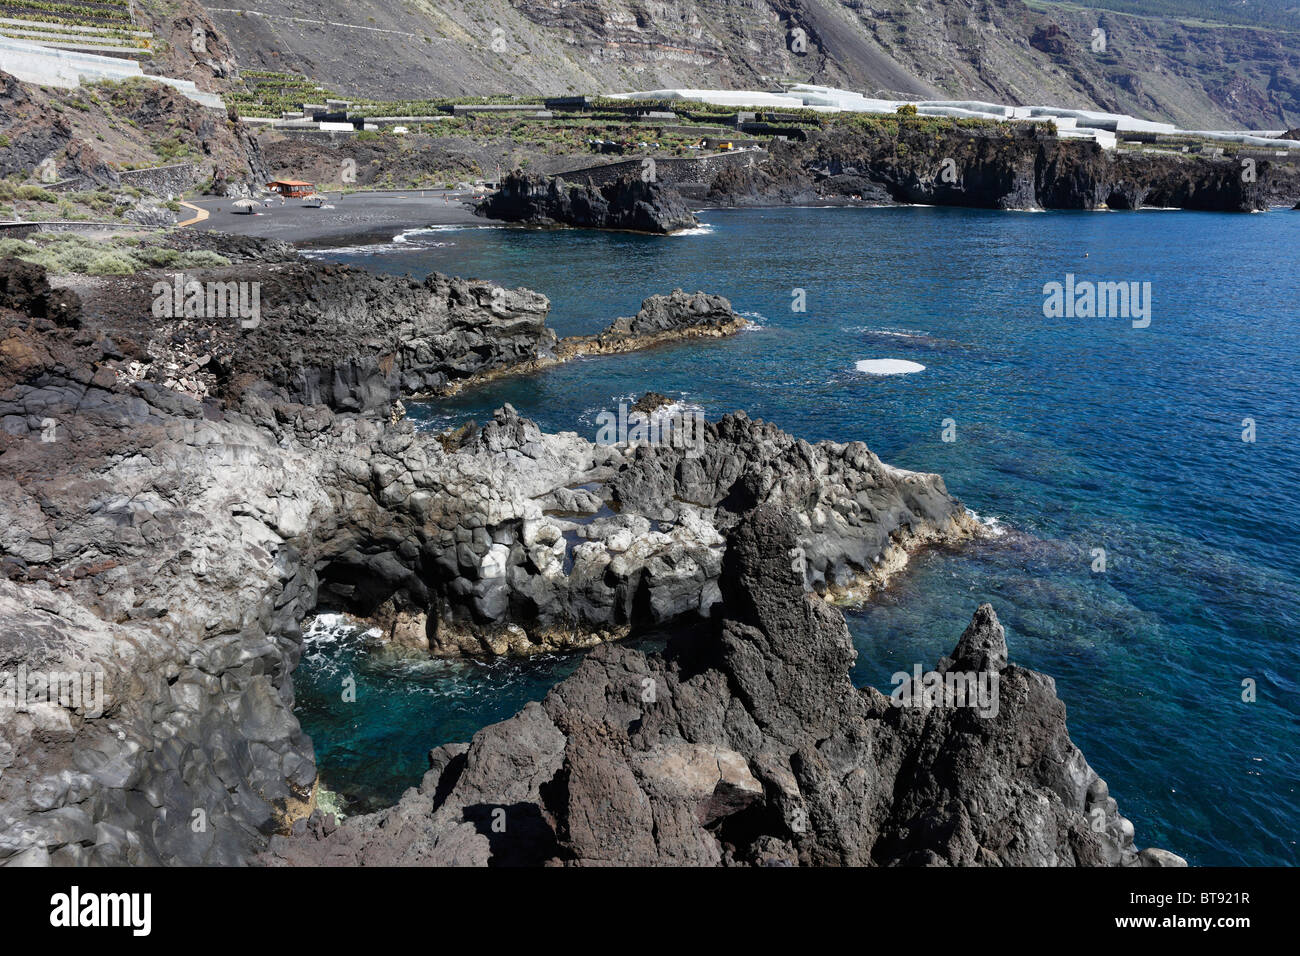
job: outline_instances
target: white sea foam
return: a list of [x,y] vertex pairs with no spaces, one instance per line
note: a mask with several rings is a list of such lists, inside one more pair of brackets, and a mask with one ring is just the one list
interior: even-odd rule
[[881,329],[867,326],[844,327],[843,332],[854,334],[862,334],[886,337],[918,340],[930,338],[930,334],[922,330],[896,329]]
[[985,517],[980,515],[972,509],[967,508],[967,513],[985,527],[991,537],[1000,538],[1006,534],[1007,530],[996,516]]
[[714,227],[710,224],[702,223],[696,227],[680,230],[669,234],[676,237],[708,235],[714,233]]
[[897,359],[878,359],[874,360],[861,360],[856,363],[856,369],[861,372],[876,375],[891,375],[915,373],[925,370],[925,366],[919,363]]
[[[301,251],[304,257],[315,259],[327,259],[334,255],[342,254],[351,255],[374,255],[400,252],[408,249],[411,244],[396,238],[388,243],[376,243],[336,247],[329,247]],[[438,248],[454,246],[455,242],[421,243],[425,248]]]
[[334,644],[361,632],[368,637],[378,637],[382,632],[377,628],[372,628],[363,632],[357,623],[344,614],[336,613],[320,613],[306,622],[303,632],[303,644],[309,648],[321,645]]
[[412,238],[430,234],[468,230],[489,229],[504,229],[508,226],[496,224],[453,223],[429,226],[406,230],[392,237],[394,243],[409,244]]
[[[620,404],[627,406],[631,415],[631,407],[644,393],[636,392],[614,397],[607,407],[593,406],[586,409],[578,416],[579,423],[594,430],[598,425],[600,415],[612,412],[617,413]],[[657,423],[675,416],[704,415],[706,411],[702,405],[683,398],[672,398],[669,404],[654,409],[650,414],[650,421]]]

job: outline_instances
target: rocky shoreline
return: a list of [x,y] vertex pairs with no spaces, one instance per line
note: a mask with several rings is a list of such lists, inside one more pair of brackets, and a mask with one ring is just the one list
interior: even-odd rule
[[[351,413],[387,410],[400,399],[443,397],[504,376],[524,374],[587,355],[610,354],[702,337],[725,337],[752,324],[734,312],[725,297],[680,291],[647,297],[636,316],[619,318],[597,335],[559,339],[546,324],[550,301],[540,293],[433,273],[421,281],[303,259],[286,243],[220,234],[179,231],[166,240],[180,249],[217,251],[233,263],[227,267],[188,270],[178,279],[176,273],[92,280],[82,277],[74,284],[90,294],[95,320],[134,340],[153,338],[155,351],[132,374],[156,373],[161,366],[150,361],[165,351],[169,369],[188,374],[192,393],[200,397],[281,390],[295,402]],[[155,335],[153,314],[159,277],[170,287],[171,299],[182,300],[186,282],[202,286],[255,283],[259,286],[257,319],[221,317],[211,320],[179,314],[165,319],[166,335]]]
[[[1213,211],[1256,212],[1300,195],[1300,181],[1287,164],[1251,160],[1248,172],[1235,158],[1104,150],[1095,143],[1059,138],[1049,126],[1030,124],[960,126],[932,120],[860,125],[807,133],[806,140],[777,140],[768,145],[766,160],[759,165],[722,167],[698,196],[707,206],[746,207],[834,204],[879,206],[913,204],[1015,210],[1135,210],[1146,207]],[[695,224],[676,212],[682,201],[675,188],[624,180],[603,189],[635,205],[646,200],[642,226],[588,211],[611,204],[598,190],[566,184],[563,179],[514,175],[477,210],[479,214],[509,221],[665,232]]]
[[768,161],[759,167],[722,169],[706,193],[706,203],[729,206],[811,204],[831,198],[880,205],[901,203],[1000,209],[1136,210],[1144,207],[1246,212],[1265,210],[1281,194],[1296,196],[1300,186],[1287,166],[1262,160],[1244,176],[1242,164],[1232,159],[1185,155],[1105,151],[1095,143],[1059,139],[1050,128],[1032,124],[1006,124],[972,128],[900,121],[894,129],[869,126],[813,135],[805,142],[773,142]]
[[1132,826],[1069,737],[1052,679],[1009,663],[1003,629],[989,604],[980,606],[954,649],[933,672],[978,674],[1000,690],[996,715],[945,703],[904,706],[873,688],[854,689],[847,676],[855,655],[842,615],[806,590],[788,555],[797,540],[795,523],[776,506],[750,511],[730,535],[722,575],[722,613],[706,627],[681,636],[659,655],[610,644],[591,653],[571,677],[506,721],[484,728],[470,742],[435,748],[426,777],[392,808],[344,821],[316,812],[289,837],[275,836],[259,861],[268,865],[857,865],[1170,866],[1183,862],[1167,851],[1134,847]]
[[[538,293],[435,275],[421,282],[302,262],[286,248],[241,240],[221,246],[233,265],[196,276],[205,281],[261,281],[265,308],[251,326],[237,317],[157,316],[148,298],[160,276],[147,274],[52,290],[39,266],[0,261],[0,485],[0,609],[11,622],[0,642],[0,670],[94,671],[103,677],[103,708],[35,703],[0,723],[0,864],[227,864],[316,860],[456,862],[1168,863],[1133,851],[1131,831],[1064,733],[1064,712],[1046,677],[1002,666],[1004,723],[972,735],[963,711],[947,712],[933,774],[902,775],[927,723],[847,684],[852,651],[840,615],[819,596],[881,582],[918,544],[963,542],[979,527],[938,477],[888,467],[860,443],[807,443],[737,412],[666,441],[615,428],[612,441],[546,433],[506,405],[485,425],[438,437],[402,418],[401,399],[552,361],[734,331],[740,321],[723,297],[674,291],[587,341],[559,340],[544,323],[548,302]],[[433,756],[435,771],[392,812],[424,835],[398,848],[388,823],[336,825],[314,811],[317,765],[292,709],[304,617],[327,607],[379,624],[401,654],[496,655],[590,647],[651,626],[676,633],[671,654],[654,658],[615,644],[597,649],[546,701]],[[653,680],[670,706],[638,718],[598,682],[618,670]],[[520,809],[512,825],[528,838],[493,847],[478,818],[498,805]],[[1001,631],[982,608],[954,658],[969,664]],[[773,822],[803,808],[807,827],[793,835]],[[974,819],[953,809],[956,797],[986,806]],[[1100,808],[1105,825],[1090,829],[1082,814]]]

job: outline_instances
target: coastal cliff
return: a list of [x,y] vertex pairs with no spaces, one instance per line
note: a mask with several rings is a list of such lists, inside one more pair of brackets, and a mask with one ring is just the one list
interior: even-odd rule
[[[414,820],[440,848],[423,861],[493,862],[472,821],[483,805],[518,805],[541,842],[515,841],[498,861],[867,862],[1135,862],[1130,830],[1065,735],[1063,709],[1045,678],[1004,666],[995,619],[983,609],[953,659],[964,668],[996,669],[1004,683],[999,720],[974,734],[960,711],[919,765],[922,720],[847,684],[852,652],[841,616],[817,594],[880,581],[914,546],[969,538],[976,526],[939,477],[889,468],[860,443],[811,445],[738,413],[707,424],[685,444],[620,435],[608,443],[545,433],[506,406],[486,425],[443,436],[417,431],[393,404],[437,374],[530,363],[555,338],[544,325],[544,297],[518,289],[503,309],[494,286],[443,277],[383,280],[354,270],[318,271],[256,242],[221,278],[283,276],[286,291],[320,280],[296,321],[271,309],[252,328],[233,320],[162,320],[137,301],[161,274],[82,283],[79,294],[51,288],[39,266],[0,262],[0,486],[0,607],[10,624],[0,641],[3,670],[98,672],[104,681],[102,707],[33,703],[0,724],[0,862],[7,864],[226,864],[311,853],[334,824],[316,811],[315,755],[292,710],[304,618],[325,607],[377,621],[393,649],[412,654],[520,654],[600,643],[651,626],[675,632],[674,651],[657,658],[613,644],[600,648],[541,706],[480,732],[471,746],[440,749]],[[656,681],[660,700],[679,702],[610,737],[624,691],[592,691],[620,669]],[[654,315],[728,316],[717,298],[675,294],[614,325],[624,335],[664,328]],[[987,770],[1000,780],[997,809],[973,819],[952,806]],[[500,781],[489,776],[507,742],[536,772]],[[802,833],[792,837],[774,821],[799,809]],[[726,787],[706,787],[709,765],[728,767]],[[591,803],[614,780],[624,800]],[[412,329],[422,343],[406,356],[397,348]],[[291,832],[311,834],[290,846],[269,838]],[[475,350],[475,334],[508,350]],[[703,313],[672,307],[702,300]]]
[[1106,151],[1094,143],[1058,138],[1049,127],[1033,124],[1001,124],[970,128],[932,120],[868,123],[811,135],[807,142],[774,142],[767,163],[753,168],[730,168],[720,171],[706,195],[708,203],[731,206],[812,203],[834,197],[884,205],[892,202],[1005,209],[1099,209],[1134,210],[1145,207],[1247,212],[1263,210],[1278,193],[1295,194],[1297,184],[1286,168],[1261,160],[1244,176],[1242,163],[1228,158]]
[[[1300,195],[1300,182],[1293,165],[1272,161],[1163,151],[1107,150],[1090,141],[1059,138],[1051,125],[1028,123],[958,123],[931,117],[865,117],[806,132],[806,139],[772,140],[762,162],[722,166],[699,195],[705,204],[717,206],[774,206],[836,203],[870,205],[915,204],[997,209],[1137,210],[1143,208],[1177,208],[1206,211],[1257,212]],[[666,233],[695,224],[673,186],[624,179],[600,188],[569,185],[560,177],[515,175],[476,209],[477,214],[505,221]]]

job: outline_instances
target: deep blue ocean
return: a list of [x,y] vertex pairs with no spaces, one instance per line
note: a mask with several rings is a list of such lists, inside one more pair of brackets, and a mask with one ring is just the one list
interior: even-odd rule
[[[980,601],[992,602],[1006,628],[1012,660],[1052,675],[1067,707],[1070,733],[1136,827],[1138,845],[1165,847],[1200,865],[1300,864],[1300,466],[1300,213],[1017,213],[915,207],[891,209],[705,210],[702,230],[675,237],[491,228],[429,229],[382,246],[317,253],[321,258],[420,277],[434,270],[536,289],[551,297],[551,324],[560,335],[595,332],[651,294],[679,288],[722,293],[760,326],[733,338],[581,361],[411,409],[411,416],[435,429],[486,418],[507,400],[549,430],[574,430],[595,439],[596,413],[652,389],[703,407],[710,419],[739,408],[810,440],[862,440],[890,464],[942,474],[954,495],[1004,533],[984,544],[920,554],[883,595],[846,614],[860,654],[853,679],[889,690],[889,675],[949,652]],[[392,802],[423,775],[431,746],[461,739],[537,698],[577,665],[573,655],[531,661],[387,663],[369,658],[358,636],[336,627],[313,639],[295,677],[299,717],[315,743],[324,783],[357,810]],[[1081,280],[1150,282],[1150,327],[1121,318],[1045,318],[1043,286]],[[868,375],[854,366],[867,359],[903,359],[925,366],[914,374]],[[339,680],[349,672],[358,679],[358,703],[340,704]],[[807,311],[793,311],[799,289]]]

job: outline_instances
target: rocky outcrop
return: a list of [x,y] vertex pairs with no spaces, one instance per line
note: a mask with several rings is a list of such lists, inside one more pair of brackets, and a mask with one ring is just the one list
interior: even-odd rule
[[[449,455],[413,439],[394,436],[348,491],[353,521],[372,535],[372,550],[394,524],[394,512],[406,515],[383,556],[344,552],[323,576],[326,597],[367,619],[395,604],[418,617],[432,654],[444,655],[521,655],[591,646],[641,629],[708,617],[716,604],[726,532],[746,510],[764,502],[786,507],[799,523],[799,547],[789,558],[805,574],[808,587],[831,597],[864,595],[905,564],[911,551],[926,544],[955,543],[978,533],[978,525],[937,477],[890,468],[860,443],[811,445],[738,412],[715,423],[693,420],[667,424],[680,430],[654,436],[626,410],[608,412],[609,433],[590,442],[571,433],[547,435],[507,406],[478,434]],[[364,505],[365,487],[377,489],[383,512]],[[421,542],[419,556],[401,556],[412,534]],[[620,416],[632,426],[622,434],[614,427]]]
[[618,318],[597,335],[565,337],[558,345],[555,353],[563,360],[586,355],[612,354],[642,349],[685,339],[726,337],[749,327],[752,323],[735,312],[726,298],[701,292],[689,294],[677,289],[669,295],[657,295],[646,298],[635,316]]
[[[178,155],[190,159],[199,178],[223,176],[242,181],[257,177],[256,148],[246,128],[217,111],[201,106],[169,86],[150,82],[104,84],[69,90],[23,83],[0,69],[0,176],[17,175],[65,183],[76,189],[118,189],[124,184],[121,169],[171,165]],[[189,29],[181,56],[190,53]],[[197,70],[192,78],[208,89]]]
[[560,177],[551,178],[527,176],[517,172],[504,179],[499,190],[477,206],[476,214],[489,218],[535,226],[568,226],[666,234],[697,226],[699,221],[674,190],[656,182],[627,177],[600,187],[568,184]]
[[74,294],[52,290],[43,267],[12,258],[0,259],[0,308],[22,313],[32,317],[50,319],[61,325],[76,326],[80,324],[81,300]]
[[143,243],[158,245],[181,252],[205,251],[217,254],[232,262],[251,263],[283,263],[301,260],[298,251],[289,243],[279,240],[212,231],[189,229],[179,229],[142,238]]
[[[432,274],[422,281],[374,274],[359,269],[304,261],[269,243],[257,243],[244,250],[254,264],[138,277],[113,280],[95,301],[101,320],[164,344],[182,369],[192,365],[211,391],[235,397],[248,390],[280,389],[295,402],[343,411],[385,411],[402,396],[448,394],[470,382],[553,358],[556,336],[545,324],[550,304],[544,295],[527,290],[508,290],[493,284]],[[207,308],[198,316],[185,314],[186,282],[198,282],[203,291],[232,289],[231,305],[218,314]],[[203,239],[200,247],[241,249],[241,242]],[[152,326],[161,310],[159,326],[169,334],[160,336]]]
[[[598,335],[558,339],[546,323],[550,301],[538,292],[434,274],[421,281],[304,260],[288,245],[275,241],[182,231],[157,241],[176,250],[213,252],[237,261],[230,267],[144,274],[100,281],[94,301],[98,320],[136,339],[151,340],[151,356],[162,361],[140,365],[130,374],[149,377],[164,385],[184,378],[194,394],[237,397],[248,391],[279,390],[294,402],[345,411],[386,413],[401,398],[448,395],[495,378],[528,372],[581,356],[618,353],[686,339],[728,336],[750,325],[723,296],[680,291],[646,298],[636,316],[619,318]],[[187,315],[188,283],[226,306]]]
[[0,641],[0,669],[11,691],[18,674],[69,674],[98,685],[99,693],[68,704],[40,699],[18,708],[0,704],[0,862],[31,864],[238,863],[310,805],[315,779],[313,751],[292,713],[290,674],[298,659],[299,620],[314,605],[315,573],[297,546],[313,512],[329,504],[318,466],[302,449],[242,417],[147,381],[125,383],[116,372],[124,356],[102,326],[74,332],[47,319],[5,313],[0,350],[9,358],[0,387],[0,514],[0,612],[8,622]]
[[855,654],[841,613],[804,590],[804,580],[788,559],[798,540],[797,525],[779,508],[767,504],[747,514],[730,534],[722,575],[720,615],[709,629],[682,637],[658,655],[614,645],[596,650],[541,702],[477,733],[469,743],[436,748],[428,774],[391,809],[337,823],[317,816],[295,838],[273,837],[265,863],[356,865],[1156,865],[1182,862],[1161,850],[1136,851],[1132,825],[1067,734],[1064,709],[1050,678],[1009,663],[1004,633],[991,606],[982,604],[937,675],[969,675],[992,687],[996,705],[981,710],[946,697],[905,706],[872,688],[855,689],[847,676]]

